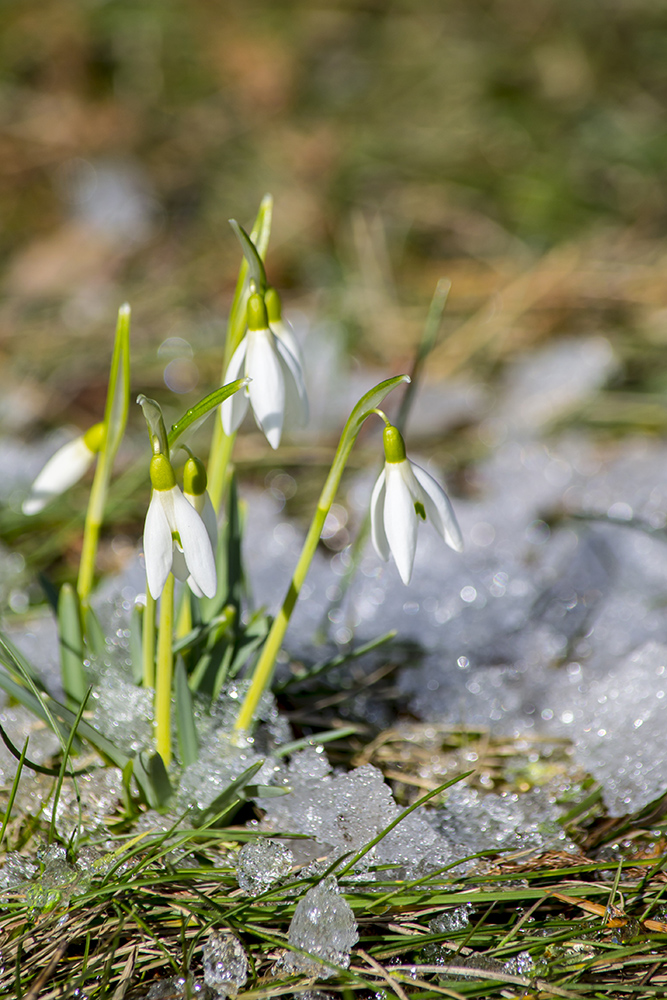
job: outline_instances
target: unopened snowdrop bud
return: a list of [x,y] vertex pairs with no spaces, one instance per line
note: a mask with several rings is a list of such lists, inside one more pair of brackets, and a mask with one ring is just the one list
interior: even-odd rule
[[71,487],[84,475],[102,446],[104,435],[104,423],[99,423],[94,425],[83,434],[64,445],[49,459],[32,484],[29,494],[22,506],[23,514],[33,515],[41,511],[48,503]]
[[458,551],[463,549],[463,540],[449,499],[440,485],[424,469],[407,459],[404,441],[398,429],[387,423],[383,435],[385,465],[374,487],[371,500],[371,528],[373,544],[380,558],[386,561],[392,554],[402,580],[407,586],[411,578],[416,548],[418,521],[430,520],[448,545]]
[[225,433],[230,435],[238,429],[250,405],[258,425],[273,449],[279,446],[284,420],[304,423],[308,412],[306,392],[300,363],[287,343],[271,330],[264,298],[258,293],[252,293],[248,299],[247,312],[247,333],[233,354],[223,380],[228,383],[244,376],[252,379],[245,389],[234,394],[221,404],[221,417]]
[[210,597],[215,595],[217,584],[215,561],[211,540],[204,522],[194,507],[183,494],[177,485],[175,475],[169,459],[163,454],[154,454],[150,463],[150,476],[153,490],[144,528],[144,550],[148,588],[153,598],[157,599],[161,594],[169,572],[173,571],[176,577],[191,580],[200,594]]

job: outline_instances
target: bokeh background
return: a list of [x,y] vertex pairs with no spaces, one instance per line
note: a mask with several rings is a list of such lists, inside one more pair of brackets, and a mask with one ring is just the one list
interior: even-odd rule
[[[85,428],[101,415],[116,309],[126,299],[133,305],[133,388],[158,396],[175,415],[218,383],[226,318],[240,256],[227,218],[250,224],[265,191],[276,198],[268,271],[300,329],[325,329],[358,369],[406,370],[436,282],[443,275],[453,281],[441,342],[430,360],[425,380],[437,387],[453,377],[491,385],[513,359],[549,338],[599,333],[610,339],[621,362],[611,386],[576,417],[602,433],[663,431],[667,329],[666,162],[667,6],[654,0],[449,0],[445,3],[404,0],[280,0],[25,0],[0,7],[0,257],[2,265],[0,411],[3,433],[29,445],[63,423]],[[446,431],[454,463],[463,464],[483,445],[464,419]],[[0,532],[13,543],[22,533],[12,497]],[[128,505],[116,513],[132,537],[141,521]]]

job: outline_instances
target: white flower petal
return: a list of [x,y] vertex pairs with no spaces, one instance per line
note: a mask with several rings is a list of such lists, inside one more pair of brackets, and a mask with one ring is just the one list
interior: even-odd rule
[[453,510],[450,500],[440,485],[430,474],[410,461],[411,468],[417,481],[423,492],[422,498],[427,518],[432,521],[436,529],[450,547],[459,552],[463,550],[464,545],[462,535]]
[[246,364],[246,373],[252,380],[248,387],[250,402],[256,420],[272,448],[276,449],[279,445],[282,431],[285,403],[285,388],[281,364],[275,345],[275,338],[269,329],[249,331]]
[[371,536],[373,545],[379,557],[385,561],[389,560],[390,550],[384,526],[385,480],[385,472],[383,468],[374,486],[371,498],[370,512],[371,518]]
[[38,513],[53,499],[67,490],[83,476],[91,464],[95,456],[93,451],[86,445],[83,436],[79,436],[58,449],[45,464],[32,485],[28,496],[22,506],[23,514],[30,515]]
[[163,491],[171,494],[172,499],[175,528],[179,535],[187,568],[201,591],[208,597],[216,596],[217,582],[215,560],[210,541],[204,522],[180,491],[177,486],[170,491]]
[[300,346],[289,323],[282,319],[270,322],[270,327],[277,339],[285,345],[295,359],[302,370],[304,366],[303,357]]
[[296,358],[286,345],[276,338],[275,343],[276,350],[282,364],[285,387],[285,419],[288,424],[297,424],[302,427],[308,420],[308,401],[302,369]]
[[184,583],[189,578],[189,572],[184,554],[175,542],[172,544],[172,562],[171,571],[175,578]]
[[385,483],[384,526],[389,546],[404,584],[408,584],[412,573],[417,539],[417,517],[414,506],[414,498],[407,481],[410,472],[407,460],[399,463],[385,463]]
[[[223,428],[226,434],[230,435],[237,430],[246,414],[248,405],[247,387],[236,392],[231,396],[224,400],[220,407],[221,416]],[[244,376],[247,347],[247,335],[235,350],[225,373],[223,384],[228,384]]]
[[148,588],[153,599],[157,600],[161,594],[168,575],[171,569],[173,551],[172,530],[162,500],[161,491],[153,490],[145,522],[143,540],[147,582]]

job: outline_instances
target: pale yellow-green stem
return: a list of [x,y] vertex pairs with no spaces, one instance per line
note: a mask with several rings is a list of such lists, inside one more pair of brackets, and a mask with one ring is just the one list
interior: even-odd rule
[[236,434],[227,435],[222,426],[222,422],[218,413],[216,413],[207,472],[208,484],[208,490],[214,510],[218,512],[225,491],[230,461]]
[[192,631],[192,612],[190,598],[190,592],[188,588],[183,588],[181,595],[180,606],[178,611],[176,627],[176,637],[179,639],[183,638]]
[[250,729],[262,695],[269,684],[277,657],[293,611],[316,549],[328,513],[335,495],[335,488],[329,501],[323,506],[324,495],[327,490],[326,485],[311,524],[289,588],[281,608],[272,625],[255,668],[250,686],[235,723],[235,728],[243,732]]
[[173,653],[172,649],[174,608],[174,575],[169,573],[160,600],[160,613],[158,631],[155,708],[155,726],[156,748],[166,767],[171,761],[171,706],[173,663]]
[[86,514],[77,586],[77,590],[82,607],[86,608],[93,584],[96,556],[111,472],[113,458],[104,447],[98,459]]
[[156,602],[152,597],[147,586],[146,591],[146,602],[142,625],[142,654],[143,676],[143,687],[152,689],[155,685],[155,635],[156,613]]
[[256,664],[251,683],[235,723],[235,728],[242,732],[249,730],[253,722],[262,695],[269,686],[275,663],[278,654],[293,611],[319,541],[326,517],[334,501],[345,466],[362,425],[389,391],[409,378],[401,375],[381,383],[364,396],[355,406],[343,430],[331,468],[321,494],[291,582],[281,608],[273,623]]
[[82,608],[86,609],[93,584],[97,549],[113,462],[123,435],[128,414],[130,373],[129,350],[130,307],[126,304],[119,309],[103,423],[103,436],[86,515],[77,589]]

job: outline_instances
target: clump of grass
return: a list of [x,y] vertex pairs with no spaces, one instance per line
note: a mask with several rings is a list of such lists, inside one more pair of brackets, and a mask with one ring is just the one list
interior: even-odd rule
[[[449,997],[652,997],[664,996],[667,983],[667,926],[663,859],[637,858],[616,863],[550,856],[522,860],[481,854],[464,875],[456,865],[407,883],[372,865],[364,874],[339,874],[339,884],[358,921],[359,939],[349,966],[327,980],[326,989],[352,996]],[[36,911],[25,883],[3,893],[0,927],[3,963],[0,979],[1,995],[50,1000],[65,998],[141,997],[157,979],[202,980],[202,947],[211,931],[229,930],[241,941],[250,959],[250,976],[238,1000],[298,994],[308,987],[309,980],[282,972],[276,962],[287,947],[287,932],[297,902],[323,875],[295,870],[287,881],[253,898],[242,895],[235,880],[234,856],[239,844],[249,836],[247,829],[229,828],[206,833],[176,829],[146,838],[118,855],[116,863],[92,874],[85,889],[47,911]]]

